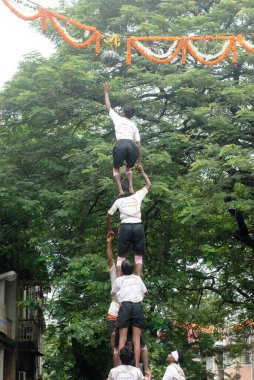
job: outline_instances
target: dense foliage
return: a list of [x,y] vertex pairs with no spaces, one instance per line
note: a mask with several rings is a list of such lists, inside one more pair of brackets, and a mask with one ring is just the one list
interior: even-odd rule
[[[164,359],[169,349],[176,347],[184,349],[187,358],[185,366],[189,378],[206,379],[204,364],[190,361],[197,353],[188,346],[184,323],[221,326],[233,317],[236,322],[253,317],[253,281],[254,245],[253,222],[254,202],[253,110],[254,100],[253,71],[254,57],[245,52],[240,53],[236,66],[226,61],[215,67],[200,66],[191,58],[184,67],[179,61],[165,65],[157,65],[136,54],[131,69],[125,66],[125,45],[123,41],[119,51],[123,61],[113,69],[107,69],[93,53],[93,48],[78,50],[69,46],[55,35],[53,31],[48,31],[48,37],[55,41],[57,48],[53,56],[46,60],[33,51],[23,60],[17,73],[0,94],[1,132],[0,146],[1,154],[1,206],[0,262],[2,270],[16,269],[21,276],[28,276],[52,290],[47,309],[49,324],[45,339],[45,379],[105,379],[112,363],[106,319],[110,288],[106,263],[105,240],[106,232],[105,219],[107,210],[118,194],[111,173],[111,153],[115,138],[113,129],[104,106],[104,82],[110,79],[112,87],[111,101],[116,110],[128,101],[136,106],[136,120],[142,136],[143,165],[153,184],[143,208],[143,219],[147,237],[143,279],[151,292],[144,302],[151,366],[156,379],[160,379],[165,368]],[[176,1],[162,0],[85,0],[63,3],[58,12],[95,27],[102,32],[129,35],[243,34],[248,37],[254,18],[253,8],[249,0]],[[203,334],[199,348],[203,358],[214,344],[211,336]],[[138,173],[134,175],[135,189],[144,185]],[[156,335],[161,328],[166,339],[158,341]],[[116,229],[119,218],[114,217]],[[217,46],[207,47],[213,51]]]

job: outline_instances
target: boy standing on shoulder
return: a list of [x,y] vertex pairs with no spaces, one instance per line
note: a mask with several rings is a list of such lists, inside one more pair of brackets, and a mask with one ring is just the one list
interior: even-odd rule
[[137,167],[146,182],[145,186],[134,194],[130,194],[126,191],[125,195],[118,198],[107,212],[107,222],[108,236],[114,236],[111,225],[111,219],[118,208],[120,215],[121,225],[119,229],[118,251],[117,266],[117,276],[121,275],[120,274],[121,263],[126,259],[127,252],[132,249],[134,252],[135,268],[137,276],[141,276],[143,265],[143,258],[145,247],[145,238],[144,227],[141,218],[141,204],[151,186],[151,182],[141,165]]
[[144,328],[144,315],[141,302],[143,299],[145,294],[147,294],[147,290],[145,285],[140,277],[132,274],[132,264],[127,260],[123,261],[121,266],[122,276],[118,277],[115,282],[111,292],[112,297],[117,296],[118,301],[120,304],[120,308],[118,314],[117,326],[119,329],[120,336],[119,343],[119,352],[125,346],[127,339],[128,328],[132,326],[132,332],[135,360],[135,366],[139,368],[140,356],[140,340],[141,332]]
[[105,104],[111,118],[114,124],[115,131],[117,142],[113,149],[113,175],[117,184],[120,195],[124,195],[124,192],[121,183],[120,167],[123,166],[124,160],[126,164],[125,172],[127,176],[129,185],[129,192],[134,194],[132,175],[131,169],[137,161],[137,165],[141,165],[141,150],[140,135],[138,129],[134,123],[130,120],[134,113],[134,109],[131,105],[126,105],[123,107],[123,111],[119,114],[112,109],[111,104],[109,98],[110,88],[110,84],[108,81],[105,85]]

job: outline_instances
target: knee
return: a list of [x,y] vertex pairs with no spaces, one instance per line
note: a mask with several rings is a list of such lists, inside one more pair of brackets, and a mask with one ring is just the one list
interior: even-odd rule
[[125,261],[125,257],[118,256],[117,259],[117,265],[115,266],[120,267],[121,267],[122,262]]
[[115,177],[116,176],[120,176],[120,170],[116,168],[113,168],[113,176]]
[[129,169],[126,165],[125,169],[125,173],[127,176],[132,174],[132,171],[130,167]]
[[135,264],[143,264],[143,259],[142,255],[136,255],[134,256]]

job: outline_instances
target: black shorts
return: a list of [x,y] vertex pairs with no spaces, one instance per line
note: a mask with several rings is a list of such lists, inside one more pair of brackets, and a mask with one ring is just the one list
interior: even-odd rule
[[145,237],[144,228],[142,223],[122,223],[119,230],[118,248],[119,256],[124,257],[126,256],[127,252],[131,250],[136,254],[142,255],[144,254],[145,244]]
[[[118,348],[119,344],[119,339],[120,335],[119,332],[119,328],[117,327],[115,331],[115,335],[114,346],[116,348]],[[141,330],[140,340],[140,344],[141,348],[145,347],[146,345],[145,337],[144,334],[144,330]],[[127,342],[132,342],[132,327],[129,327],[128,329],[127,338]]]
[[135,164],[139,154],[139,151],[137,145],[133,142],[135,141],[124,139],[119,139],[113,149],[113,167],[118,169],[122,166],[125,160],[128,168],[132,168]]
[[129,327],[136,327],[142,329],[144,329],[144,316],[142,304],[139,302],[135,303],[131,302],[122,302],[118,313],[117,326],[119,329]]

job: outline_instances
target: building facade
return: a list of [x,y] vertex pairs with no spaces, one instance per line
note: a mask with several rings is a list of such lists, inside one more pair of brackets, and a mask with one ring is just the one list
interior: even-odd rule
[[42,294],[41,288],[27,281],[19,279],[15,272],[11,271],[0,275],[0,380],[36,380],[40,378],[42,363],[42,358],[41,337],[44,326],[44,320],[40,305]]

